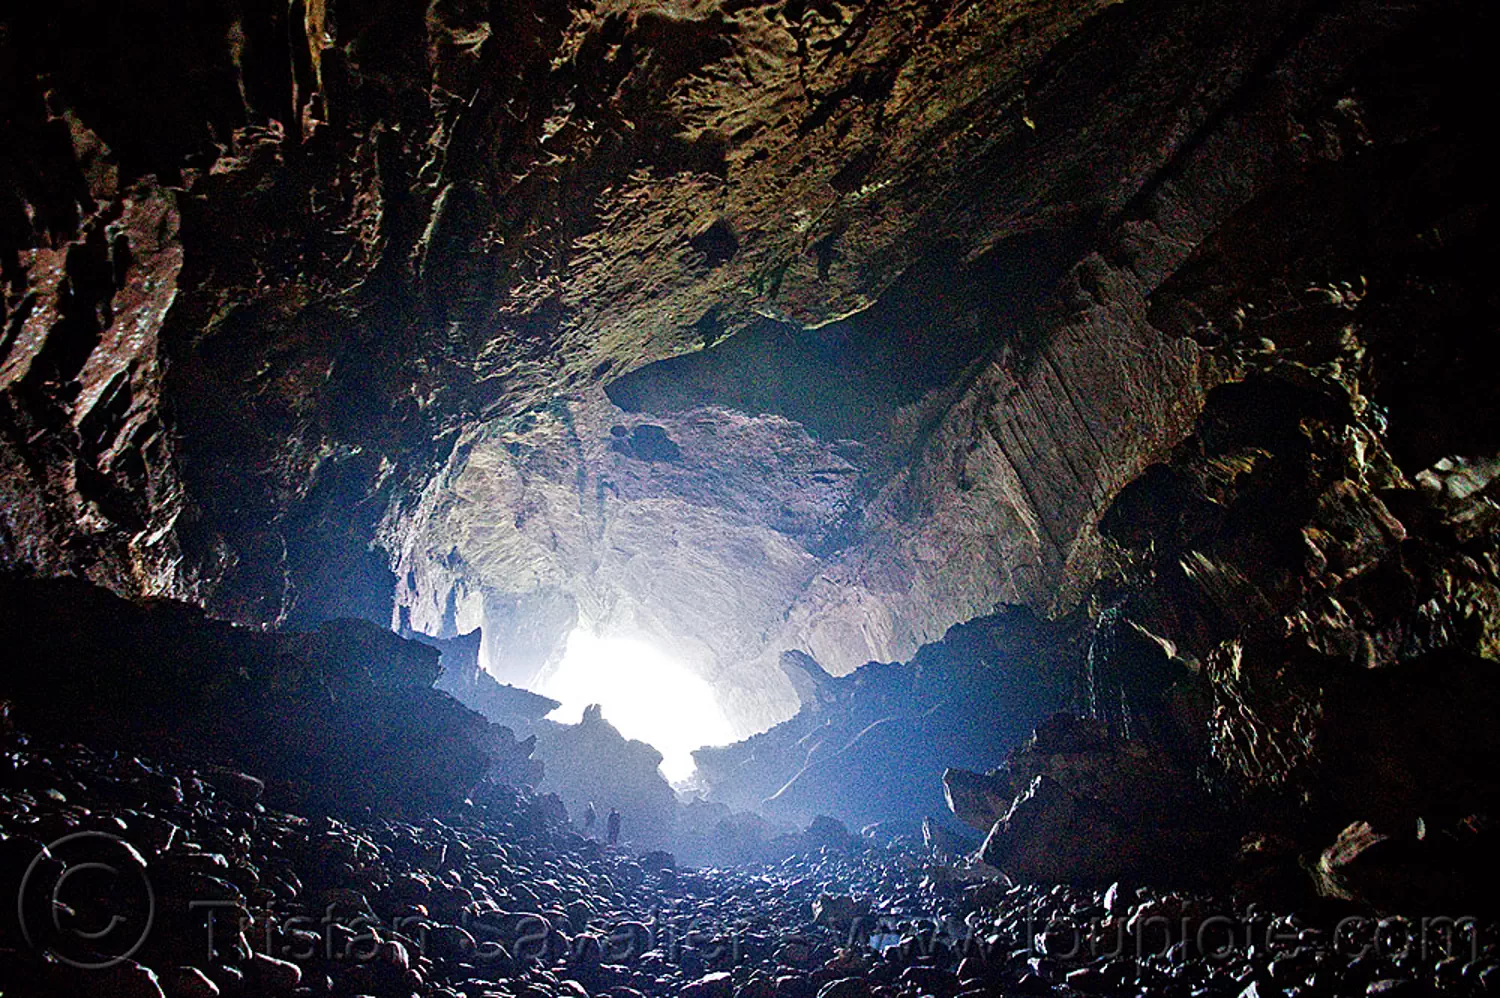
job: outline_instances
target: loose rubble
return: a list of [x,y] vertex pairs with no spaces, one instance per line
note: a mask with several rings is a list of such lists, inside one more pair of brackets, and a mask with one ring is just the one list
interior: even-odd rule
[[[1214,897],[1113,884],[1099,889],[1008,884],[980,866],[944,863],[917,849],[811,830],[798,853],[774,864],[687,870],[659,851],[637,856],[605,847],[572,828],[555,799],[489,782],[457,808],[407,820],[312,818],[267,807],[255,799],[253,776],[164,765],[136,757],[38,741],[8,730],[0,736],[0,888],[20,904],[0,906],[0,990],[34,996],[411,995],[426,998],[642,998],[954,998],[984,995],[1166,995],[1171,996],[1480,995],[1500,984],[1500,927],[1492,921],[1379,920],[1367,909],[1339,900],[1285,913]],[[113,875],[106,883],[62,875],[89,862],[108,862]],[[48,890],[71,906],[56,924],[44,919]],[[111,930],[91,938],[84,931],[119,916]],[[150,919],[145,916],[140,884],[150,884]]]

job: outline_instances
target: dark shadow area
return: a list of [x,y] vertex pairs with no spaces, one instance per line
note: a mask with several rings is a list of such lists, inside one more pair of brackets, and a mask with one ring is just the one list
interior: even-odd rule
[[867,311],[811,331],[766,319],[733,336],[716,342],[717,324],[712,312],[699,322],[706,349],[647,365],[616,380],[605,388],[611,401],[627,412],[676,412],[712,405],[753,414],[776,414],[794,420],[824,439],[869,439],[883,433],[894,413],[930,392],[950,386],[964,369],[990,352],[1032,312],[1081,251],[1077,230],[1033,232],[1005,241],[974,261],[963,261],[958,248],[949,243],[908,270]]

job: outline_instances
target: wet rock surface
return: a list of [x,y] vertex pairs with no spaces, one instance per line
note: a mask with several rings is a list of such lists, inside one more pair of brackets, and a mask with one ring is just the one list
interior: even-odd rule
[[[1467,328],[1495,328],[1494,297],[1468,281],[1486,254],[1479,233],[1459,224],[1438,246],[1425,234],[1461,200],[1481,218],[1494,214],[1486,182],[1459,169],[1441,189],[1429,186],[1429,166],[1476,126],[1459,107],[1428,106],[1434,128],[1419,139],[1379,114],[1329,130],[1322,162],[1285,187],[1252,200],[1168,282],[1153,300],[1154,314],[1203,343],[1222,383],[1208,392],[1192,435],[1123,491],[1099,523],[1123,556],[1124,568],[1102,585],[1089,673],[1097,715],[1117,731],[1132,728],[1201,772],[1254,838],[1281,836],[1351,872],[1336,892],[1359,897],[1354,857],[1369,853],[1371,900],[1445,889],[1463,904],[1464,855],[1496,809],[1493,768],[1500,759],[1493,720],[1500,708],[1494,661],[1496,563],[1483,459],[1499,445],[1481,402],[1444,409],[1435,396],[1468,397]],[[1362,823],[1384,841],[1341,855],[1350,829]],[[1456,83],[1468,73],[1457,59],[1437,72]],[[1439,32],[1437,48],[1457,53],[1466,43]],[[1388,196],[1399,211],[1364,214],[1377,199]],[[1358,237],[1346,225],[1356,215],[1369,221]],[[1392,51],[1409,68],[1425,57]]]
[[[0,912],[0,983],[27,995],[416,995],[428,998],[635,996],[906,998],[969,995],[1481,995],[1493,993],[1500,953],[1493,921],[1382,920],[1342,900],[1281,912],[1205,895],[1110,884],[1101,890],[1009,885],[911,849],[851,841],[843,849],[808,847],[774,864],[705,870],[675,868],[667,856],[610,850],[576,832],[547,799],[488,783],[458,808],[403,820],[315,818],[231,799],[201,771],[29,738],[7,727],[0,738],[0,881],[23,902]],[[45,920],[48,892],[57,886],[70,908],[56,924]],[[88,863],[109,863],[111,878],[59,877]]]

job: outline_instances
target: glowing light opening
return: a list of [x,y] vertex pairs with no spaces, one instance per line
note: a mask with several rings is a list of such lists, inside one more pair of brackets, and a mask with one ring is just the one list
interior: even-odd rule
[[663,754],[662,773],[673,784],[688,780],[695,768],[690,752],[702,746],[729,744],[735,735],[708,682],[646,643],[631,639],[599,637],[582,628],[570,634],[562,660],[539,681],[535,691],[559,701],[563,705],[549,715],[552,720],[576,724],[589,704],[600,703],[604,718],[626,737],[647,742]]

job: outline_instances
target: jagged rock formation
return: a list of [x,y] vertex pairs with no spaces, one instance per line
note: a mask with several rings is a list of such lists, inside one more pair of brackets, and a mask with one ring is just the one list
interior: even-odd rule
[[214,763],[248,771],[250,775],[204,776],[226,796],[259,798],[261,777],[270,802],[277,806],[350,812],[412,813],[453,804],[487,776],[518,785],[535,783],[542,774],[528,743],[517,743],[510,729],[493,725],[431,686],[438,673],[436,652],[362,620],[336,621],[309,633],[263,633],[207,619],[200,608],[164,599],[136,605],[78,580],[18,580],[0,576],[0,644],[6,648],[7,668],[0,676],[0,699],[14,723],[39,734],[87,738],[93,745],[183,759],[206,769]]
[[1075,642],[1077,622],[1050,625],[1023,608],[1010,608],[951,629],[943,641],[923,647],[909,664],[868,663],[847,676],[833,678],[803,653],[788,652],[784,664],[802,698],[803,707],[794,718],[735,745],[695,751],[699,779],[711,800],[800,823],[828,813],[856,827],[883,822],[919,828],[924,818],[945,816],[941,777],[946,766],[986,767],[998,763],[1043,717],[1074,702],[1082,652]]
[[[983,244],[973,235],[956,236],[967,264],[957,269],[935,254],[915,262],[868,310],[811,331],[764,321],[685,355],[611,381],[603,409],[588,400],[478,434],[431,492],[433,511],[403,545],[403,599],[434,623],[454,605],[467,625],[540,604],[549,627],[564,631],[576,615],[671,643],[722,687],[736,715],[757,726],[789,712],[792,701],[775,663],[780,650],[800,647],[840,675],[871,658],[904,658],[951,625],[1005,600],[1048,610],[1068,607],[1102,566],[1094,522],[1119,488],[1190,431],[1203,391],[1224,376],[1153,298],[1204,241],[1254,197],[1276,197],[1287,177],[1359,155],[1363,108],[1352,87],[1407,36],[1383,15],[1341,8],[1295,20],[1289,7],[1267,12],[1264,25],[1226,27],[1219,10],[1200,7],[1193,31],[1250,31],[1256,40],[1215,58],[1248,59],[1231,97],[1200,79],[1193,100],[1224,101],[1175,147],[1170,166],[1148,178],[1096,169],[1091,180],[1141,184],[1124,200],[1088,184],[1059,211],[1100,212],[1101,223],[1049,225]],[[1082,59],[1104,65],[1105,33],[1151,58],[1131,64],[1110,98],[1203,57],[1180,36],[1143,38],[1183,10],[1126,5],[1113,9],[1066,54],[1026,94],[1036,121],[1067,119],[1095,141],[1110,133],[1117,105],[1083,96]],[[1061,160],[1098,154],[1050,143],[1044,126],[997,174],[985,174],[994,215],[963,214],[979,233],[1041,184],[1076,175]],[[1432,31],[1465,8],[1446,8],[1410,31]],[[672,446],[641,452],[632,441],[647,430]],[[1063,110],[1063,93],[1096,111]],[[1147,159],[1151,142],[1127,141]]]
[[541,787],[559,795],[576,823],[581,820],[589,803],[593,801],[599,816],[598,837],[605,835],[604,816],[613,808],[621,813],[623,839],[641,848],[670,848],[675,846],[679,803],[668,781],[660,774],[661,753],[646,743],[625,738],[603,716],[597,705],[586,708],[580,722],[572,725],[544,722],[537,730],[537,753],[545,762],[545,778]]
[[[1387,61],[1364,63],[1350,84],[1372,98],[1306,139],[1325,154],[1245,204],[1153,295],[1151,321],[1199,341],[1209,389],[1192,434],[1123,490],[1100,521],[1100,532],[1118,548],[1118,569],[1101,578],[1090,597],[1096,625],[1088,659],[1089,709],[1117,735],[1132,728],[1189,772],[1198,770],[1245,838],[1242,860],[1318,870],[1309,888],[1390,908],[1461,906],[1488,888],[1475,886],[1473,857],[1490,842],[1487,817],[1499,802],[1492,774],[1500,755],[1493,724],[1500,698],[1494,665],[1497,575],[1490,460],[1496,449],[1492,398],[1467,358],[1475,328],[1494,329],[1496,300],[1481,276],[1489,267],[1483,228],[1494,213],[1489,181],[1462,166],[1480,128],[1458,99],[1475,81],[1471,47],[1455,33],[1436,30],[1422,47],[1389,50]],[[1055,861],[1066,801],[1048,787],[1018,787],[1001,772],[949,775],[954,810],[979,826],[992,819],[991,858],[1023,868],[1029,847]],[[1091,879],[1090,856],[1077,856],[1072,875]],[[1037,876],[1063,876],[1055,864]]]
[[[560,704],[555,700],[499,683],[478,662],[481,634],[477,631],[452,639],[437,639],[417,634],[418,642],[441,651],[441,673],[434,684],[495,724],[514,732],[524,750],[536,761],[541,790],[557,795],[579,828],[592,801],[601,819],[593,835],[604,836],[603,815],[613,806],[626,816],[626,841],[643,848],[671,848],[693,859],[726,858],[734,849],[720,839],[683,845],[677,828],[684,813],[670,784],[659,770],[663,755],[650,745],[623,737],[596,705],[587,708],[578,724],[565,724],[546,719]],[[748,845],[761,851],[768,836],[762,832],[748,840]]]
[[23,7],[4,20],[3,348],[0,352],[0,558],[50,573],[83,573],[122,593],[180,595],[242,622],[389,619],[393,589],[413,628],[446,638],[484,626],[487,664],[502,681],[524,682],[581,619],[601,631],[645,634],[703,670],[747,732],[791,715],[797,702],[776,664],[780,651],[800,647],[839,675],[870,659],[895,660],[1002,601],[1046,611],[1071,607],[1101,566],[1095,520],[1118,490],[1189,431],[1207,385],[1201,346],[1153,310],[1155,292],[1243,206],[1316,165],[1358,154],[1361,116],[1391,93],[1388,48],[1446,31],[1480,38],[1487,12],[1458,1],[1396,10],[1369,2],[1027,4],[703,5],[669,15],[645,4],[319,4],[302,17],[254,0],[226,9]]
[[1213,696],[1207,746],[1226,787],[1264,831],[1292,832],[1323,846],[1353,822],[1366,821],[1400,836],[1422,819],[1436,832],[1495,809],[1492,768],[1500,756],[1492,721],[1500,702],[1494,666],[1497,582],[1488,455],[1495,453],[1493,398],[1468,356],[1476,328],[1495,328],[1495,298],[1479,275],[1488,271],[1483,222],[1495,212],[1488,179],[1449,162],[1478,138],[1478,125],[1455,99],[1474,81],[1467,40],[1439,31],[1426,49],[1366,70],[1367,78],[1426,79],[1429,87],[1382,91],[1350,138],[1362,151],[1312,170],[1251,202],[1166,287],[1154,307],[1212,348],[1226,382],[1210,393],[1193,437],[1119,496],[1101,528],[1135,552],[1123,614],[1204,679]]
[[1018,880],[1030,883],[1068,882],[1106,886],[1114,881],[1180,883],[1203,879],[1217,824],[1203,790],[1164,751],[1141,742],[1113,738],[1102,723],[1060,715],[1039,726],[1032,738],[1009,757],[1004,766],[987,775],[988,789],[1009,802],[986,829],[988,835],[979,854],[985,863]]
[[[1425,827],[1456,839],[1495,806],[1497,400],[1482,344],[1497,326],[1487,236],[1496,222],[1483,114],[1494,10],[1473,0],[1393,6],[1369,0],[814,3],[476,2],[89,6],[67,0],[5,12],[0,26],[0,568],[89,578],[124,596],[178,596],[240,623],[302,625],[351,616],[447,638],[483,629],[471,676],[524,684],[578,627],[648,638],[703,672],[744,731],[789,725],[703,760],[719,794],[810,815],[847,775],[875,817],[899,806],[872,774],[903,746],[923,746],[916,769],[969,768],[948,790],[967,819],[1016,817],[1005,836],[1058,828],[1074,801],[980,778],[1036,718],[1006,717],[982,730],[938,705],[956,695],[1014,699],[1006,670],[959,667],[948,690],[893,662],[1003,603],[1093,628],[1086,645],[1061,644],[1079,680],[1045,684],[1125,745],[1144,745],[1205,781],[1260,855],[1331,853],[1324,890],[1359,896],[1353,860]],[[788,650],[827,669],[781,671]]]
[[477,631],[449,639],[436,639],[418,632],[407,632],[404,636],[438,650],[440,673],[433,685],[491,721],[511,728],[525,737],[536,723],[561,706],[559,702],[532,692],[497,682],[480,664],[478,656],[482,635]]

